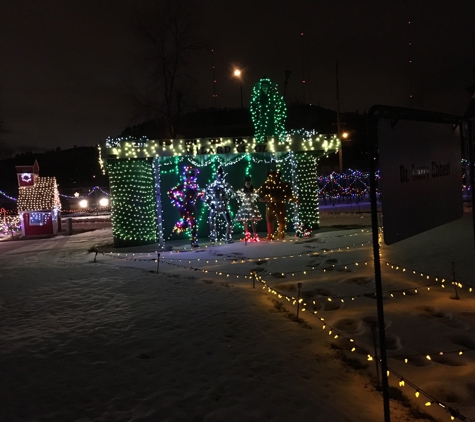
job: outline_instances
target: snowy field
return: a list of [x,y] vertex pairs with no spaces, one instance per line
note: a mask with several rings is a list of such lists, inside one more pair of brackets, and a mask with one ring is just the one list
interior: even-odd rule
[[[113,250],[110,227],[91,231],[77,230],[77,234],[46,239],[0,241],[0,386],[0,421],[275,421],[333,421],[378,422],[383,420],[382,396],[375,388],[375,365],[366,356],[375,354],[371,324],[376,321],[371,238],[368,214],[322,214],[322,229],[313,238],[245,244],[202,245],[200,249],[188,250],[183,242],[167,243],[175,249],[161,253],[158,265],[154,246]],[[410,398],[406,404],[391,399],[391,421],[447,421],[451,416],[435,402],[428,408],[424,404],[434,400],[459,410],[462,416],[475,422],[475,350],[475,296],[468,289],[475,286],[475,255],[471,214],[466,213],[462,219],[391,246],[382,246],[381,252],[390,384]],[[299,321],[295,320],[296,306],[291,298],[297,298],[297,283],[302,283]],[[267,285],[266,289],[258,278],[253,289],[252,271]],[[103,254],[88,253],[96,245]],[[461,286],[452,285],[453,273]],[[403,376],[405,386],[398,387]]]

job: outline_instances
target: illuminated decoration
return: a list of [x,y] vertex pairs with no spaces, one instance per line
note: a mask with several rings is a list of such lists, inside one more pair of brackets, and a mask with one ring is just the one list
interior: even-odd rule
[[86,198],[97,191],[99,191],[103,194],[107,196],[109,196],[109,193],[104,190],[100,187],[99,186],[95,186],[91,189],[90,189],[86,196],[82,195],[81,195],[77,192],[74,193],[74,195],[59,194],[60,198],[61,197],[72,199],[82,199]]
[[251,115],[254,126],[254,136],[259,143],[264,141],[266,137],[277,137],[283,143],[287,134],[285,129],[286,111],[286,106],[282,96],[278,92],[277,85],[267,78],[264,78],[259,80],[253,88],[250,107]]
[[36,159],[33,165],[27,165],[15,166],[17,175],[18,185],[20,187],[24,187],[26,186],[30,187],[34,185],[39,174],[39,165]]
[[32,174],[30,173],[23,173],[21,176],[21,180],[24,182],[28,183],[32,181]]
[[173,204],[178,210],[180,214],[180,220],[176,222],[173,231],[180,233],[187,230],[190,234],[192,247],[198,247],[197,211],[196,206],[197,199],[203,196],[203,192],[200,191],[200,187],[197,183],[197,176],[200,171],[189,166],[185,166],[182,175],[182,181],[180,184],[169,190],[168,194]]
[[[266,167],[278,165],[283,168],[293,168],[298,173],[298,160],[294,151],[301,152],[314,157],[316,166],[318,156],[338,151],[339,140],[333,135],[309,134],[304,135],[299,134],[295,135],[289,134],[285,143],[281,143],[276,139],[267,137],[266,142],[258,144],[255,138],[214,138],[162,140],[150,140],[145,147],[136,147],[134,143],[124,140],[110,145],[118,145],[109,148],[103,147],[100,151],[103,155],[104,162],[110,163],[117,160],[151,159],[155,161],[160,172],[155,174],[155,188],[157,192],[162,191],[167,192],[170,187],[162,184],[159,179],[169,174],[180,174],[180,163],[189,163],[197,168],[216,168],[220,166],[227,170],[237,164],[243,163],[245,167],[239,171],[246,174],[262,172]],[[285,176],[285,180],[291,181],[297,198],[299,187],[294,183],[304,183],[306,177],[311,175],[303,173],[302,177]],[[294,230],[302,226],[299,219],[299,208],[294,206]],[[159,233],[170,239],[169,235],[165,233],[173,227],[169,219],[167,224],[159,228]],[[205,218],[206,207],[202,207],[198,217],[198,225],[202,228],[200,221]],[[309,217],[305,220],[310,220],[309,227],[318,228],[318,217],[312,219],[317,219],[316,223]],[[313,208],[314,216],[318,216],[318,205]],[[157,208],[161,205],[157,195]],[[169,212],[165,206],[165,219]],[[217,222],[221,225],[222,219],[218,218]],[[161,217],[162,213],[157,211],[157,215]],[[312,191],[318,190],[316,185]],[[240,221],[235,223],[241,225]],[[221,233],[220,227],[217,231]]]
[[157,239],[157,218],[153,163],[149,160],[113,160],[108,163],[108,168],[111,192],[111,218],[113,226],[114,246],[129,245],[136,245],[154,243]]
[[[35,177],[23,178],[24,173],[18,174],[17,172],[19,184],[19,193],[17,201],[18,212],[23,236],[43,235],[56,234],[61,228],[61,222],[60,215],[61,205],[56,180],[54,177],[39,177],[35,173]],[[17,166],[17,170],[27,168],[27,166]],[[36,169],[39,169],[37,162],[35,161]]]
[[[244,227],[245,241],[250,241],[259,242],[260,240],[256,230],[256,222],[262,219],[261,214],[257,206],[256,201],[259,196],[252,185],[250,176],[246,176],[243,188],[237,191],[238,198],[238,202],[240,205],[235,217],[235,221],[239,221],[243,223]],[[252,230],[252,236],[247,226],[249,221],[251,222]]]
[[29,220],[29,224],[32,226],[39,226],[46,225],[48,221],[49,215],[48,213],[38,212],[31,212],[30,215]]
[[102,207],[107,207],[109,204],[109,199],[107,198],[101,198],[99,202],[99,205]]
[[[277,86],[265,77],[259,81],[254,88],[250,109],[256,136],[177,139],[155,139],[126,137],[120,138],[108,138],[99,148],[99,160],[104,172],[107,164],[119,160],[152,160],[156,163],[153,183],[156,191],[156,211],[159,223],[158,233],[161,237],[169,226],[162,226],[162,217],[169,212],[168,204],[162,204],[159,192],[167,192],[170,187],[168,175],[179,174],[179,166],[190,165],[202,169],[206,167],[214,172],[220,167],[227,170],[234,165],[239,165],[239,173],[259,175],[270,168],[292,169],[283,179],[291,183],[292,196],[295,201],[292,205],[294,229],[299,236],[311,235],[311,230],[318,228],[318,201],[314,200],[318,186],[311,187],[311,183],[315,182],[318,157],[339,151],[340,142],[336,135],[327,135],[306,131],[287,133],[285,129],[286,107],[284,100],[278,93]],[[224,228],[226,241],[232,240],[233,222],[231,209],[227,206],[227,210],[220,214],[209,208],[210,239],[216,241]],[[198,228],[202,228],[200,222],[204,220],[206,207],[202,207],[197,218]],[[283,238],[286,228],[281,228],[278,235]],[[245,221],[234,220],[238,228]],[[302,155],[302,165],[306,168],[301,170],[300,155]],[[247,222],[243,230],[249,232]],[[176,225],[174,232],[178,233],[179,229]],[[167,240],[172,235],[167,233]]]
[[[312,152],[318,155],[323,155],[332,152],[337,152],[340,146],[340,140],[334,135],[317,134],[312,136],[297,134],[286,134],[284,142],[280,142],[278,136],[268,137],[259,143],[256,137],[233,137],[151,140],[142,147],[136,146],[136,143],[126,140],[122,140],[112,143],[109,148],[101,148],[99,152],[105,155],[106,160],[113,159],[126,159],[159,157],[164,160],[168,157],[193,159],[200,157],[210,158],[215,155],[228,155],[253,154],[257,153],[266,154],[275,159],[278,153],[301,152]],[[175,161],[169,163],[177,165]]]
[[305,153],[294,154],[295,159],[291,161],[292,165],[292,184],[294,197],[298,197],[298,204],[295,205],[297,218],[294,218],[294,227],[297,236],[310,236],[313,229],[317,229],[319,225],[318,189],[314,189],[317,185],[317,160],[313,155]]
[[233,234],[233,225],[229,208],[229,200],[236,197],[236,193],[229,183],[225,181],[226,174],[224,171],[223,167],[219,167],[215,174],[215,180],[206,187],[204,200],[209,208],[209,215],[208,220],[210,228],[210,241],[213,243],[218,240],[217,225],[217,217],[220,216],[224,219],[226,227],[225,239],[226,243],[233,243],[232,232]]
[[[333,172],[319,176],[317,180],[318,183],[319,195],[323,197],[324,204],[328,200],[332,200],[334,203],[337,199],[340,203],[342,199],[352,200],[353,198],[357,201],[369,193],[369,173],[350,169],[344,173],[339,173]],[[376,181],[380,179],[379,170],[376,174]]]
[[286,204],[290,201],[298,201],[293,195],[292,188],[290,184],[282,180],[280,172],[271,171],[263,185],[259,189],[259,198],[262,202],[266,202],[267,240],[274,240],[274,219],[277,219],[278,227],[278,239],[284,239],[286,228]]
[[82,199],[79,203],[79,206],[82,208],[87,208],[88,206],[88,201],[86,199]]
[[0,195],[1,195],[8,199],[13,201],[17,201],[17,198],[12,197],[8,195],[4,192],[0,190]]
[[33,211],[50,210],[55,209],[59,210],[61,206],[55,177],[38,177],[35,184],[29,187],[19,187],[19,194],[17,202],[18,212],[28,211]]

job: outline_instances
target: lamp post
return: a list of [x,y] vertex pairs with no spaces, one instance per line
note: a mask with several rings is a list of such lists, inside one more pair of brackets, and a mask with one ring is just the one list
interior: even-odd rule
[[242,74],[241,70],[237,69],[235,69],[234,72],[234,76],[239,79],[240,83],[240,100],[241,108],[243,108],[243,89],[242,78]]

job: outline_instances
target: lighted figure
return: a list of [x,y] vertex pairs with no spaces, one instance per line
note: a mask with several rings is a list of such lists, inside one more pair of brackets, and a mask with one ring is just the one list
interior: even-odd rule
[[226,226],[226,243],[233,243],[232,235],[233,231],[233,224],[228,207],[230,199],[235,198],[236,197],[236,193],[229,183],[225,181],[226,174],[221,166],[219,167],[216,173],[214,181],[206,187],[204,199],[210,210],[208,219],[210,227],[210,240],[214,243],[217,239],[217,230],[216,225],[217,217],[221,216],[224,218]]
[[255,131],[254,135],[258,142],[264,142],[266,136],[277,136],[281,142],[285,140],[286,134],[285,128],[286,110],[286,105],[282,96],[278,93],[277,84],[272,82],[267,78],[262,78],[253,88],[251,100],[250,109]]
[[182,176],[182,183],[169,190],[168,194],[172,201],[173,205],[177,207],[181,217],[179,221],[174,225],[173,231],[180,233],[188,229],[191,234],[191,247],[199,247],[198,240],[197,217],[196,201],[204,195],[197,183],[197,176],[200,171],[189,166],[185,166]]
[[286,203],[290,201],[298,202],[292,193],[292,188],[290,184],[281,180],[281,176],[279,172],[271,171],[263,185],[259,189],[259,200],[266,203],[267,240],[274,240],[274,220],[277,219],[278,227],[278,239],[282,239],[285,237],[286,223]]
[[[261,214],[257,206],[256,201],[258,199],[259,195],[251,183],[251,177],[246,176],[244,186],[237,193],[240,206],[235,217],[235,221],[239,221],[243,223],[245,232],[245,241],[260,241],[256,229],[256,222],[262,219]],[[252,231],[252,237],[248,227],[248,222],[251,221]]]

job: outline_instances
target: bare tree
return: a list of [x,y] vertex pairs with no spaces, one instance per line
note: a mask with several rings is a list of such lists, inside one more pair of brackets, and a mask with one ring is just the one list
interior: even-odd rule
[[3,138],[3,134],[8,133],[9,131],[5,124],[1,119],[0,122],[0,160],[6,159],[11,157],[13,154],[13,150],[7,143]]
[[196,1],[188,0],[157,0],[152,10],[138,17],[134,25],[135,32],[145,42],[144,46],[145,56],[143,61],[144,65],[149,72],[149,79],[141,88],[133,87],[129,90],[131,99],[146,113],[147,117],[161,117],[167,124],[168,136],[176,137],[176,121],[183,112],[184,102],[189,99],[192,83],[192,70],[191,61],[197,52],[202,51],[205,47],[205,43],[200,40],[200,19]]

